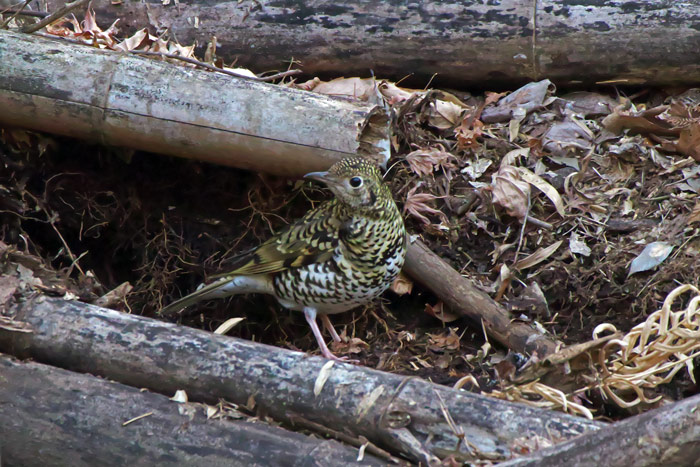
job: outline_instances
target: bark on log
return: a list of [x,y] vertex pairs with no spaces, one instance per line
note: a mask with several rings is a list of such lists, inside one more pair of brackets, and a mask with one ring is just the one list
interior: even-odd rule
[[556,351],[558,344],[551,338],[541,333],[535,328],[524,322],[514,321],[510,313],[466,279],[418,240],[409,245],[404,271],[433,292],[453,311],[478,323],[482,322],[489,336],[508,348],[521,353],[531,354],[537,352],[540,358]]
[[355,100],[332,97],[180,66],[128,54],[122,54],[40,37],[0,30],[0,123],[97,141],[104,144],[128,147],[284,175],[299,176],[310,170],[322,170],[346,155],[370,154],[384,164],[389,157],[389,121],[384,108]]
[[[423,86],[434,73],[438,73],[437,85],[491,87],[547,78],[558,84],[592,83],[603,80],[625,80],[633,84],[696,84],[700,79],[700,32],[697,26],[700,2],[669,0],[595,0],[589,1],[551,0],[513,0],[491,1],[476,0],[416,1],[412,2],[375,0],[329,2],[320,0],[218,1],[193,0],[176,2],[157,0],[125,0],[114,6],[110,0],[97,0],[92,2],[99,21],[107,25],[119,17],[120,27],[127,35],[150,24],[157,33],[168,29],[182,44],[205,44],[214,36],[218,38],[220,56],[257,71],[286,69],[291,59],[298,60],[308,74],[367,76],[372,69],[378,77],[399,79],[413,73],[413,83]],[[49,11],[63,5],[64,0],[47,0]]]
[[553,447],[539,451],[533,455],[500,464],[504,466],[522,467],[527,466],[595,467],[603,465],[611,467],[682,466],[697,466],[700,462],[700,394],[692,397],[634,417]]
[[[313,438],[262,423],[254,423],[241,420],[207,420],[203,407],[192,404],[179,404],[162,395],[142,391],[136,388],[36,363],[21,363],[7,356],[0,355],[0,458],[3,466],[41,466],[52,465],[81,466],[107,465],[164,466],[191,466],[350,465],[356,462],[358,451],[337,442]],[[386,465],[381,461],[366,454],[362,465]],[[152,414],[124,426],[124,422],[148,413]]]
[[[93,373],[127,384],[169,394],[184,388],[192,400],[211,401],[221,397],[238,404],[247,405],[253,400],[259,410],[278,420],[290,422],[299,417],[358,436],[363,436],[395,453],[401,452],[412,460],[425,462],[451,454],[469,460],[468,449],[476,449],[480,455],[507,460],[519,452],[520,441],[529,436],[538,436],[557,442],[600,427],[600,423],[456,390],[415,378],[390,374],[348,364],[330,365],[323,359],[243,340],[216,335],[197,330],[75,302],[41,297],[18,305],[6,314],[26,323],[33,332],[17,332],[0,327],[0,351],[77,371]],[[459,430],[464,430],[465,439],[460,441]],[[446,414],[455,422],[451,425]]]

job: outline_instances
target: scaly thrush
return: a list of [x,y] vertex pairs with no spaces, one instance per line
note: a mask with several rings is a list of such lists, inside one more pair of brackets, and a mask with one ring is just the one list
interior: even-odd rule
[[360,157],[350,157],[337,162],[326,172],[308,173],[305,178],[324,183],[336,197],[324,202],[287,228],[258,247],[243,253],[235,259],[233,271],[213,277],[215,281],[165,307],[161,312],[168,313],[180,310],[201,300],[247,293],[263,293],[275,296],[281,305],[289,309],[303,311],[324,357],[335,360],[345,361],[330,352],[322,336],[316,320],[318,315],[334,340],[341,341],[327,315],[346,311],[375,299],[389,287],[403,266],[406,248],[404,222],[388,187],[383,181],[379,168],[373,161]]

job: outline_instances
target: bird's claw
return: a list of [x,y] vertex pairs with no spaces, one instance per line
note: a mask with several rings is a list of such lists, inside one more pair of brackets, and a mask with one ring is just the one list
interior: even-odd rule
[[359,363],[359,360],[352,359],[346,356],[341,356],[339,357],[329,352],[328,353],[323,355],[326,358],[330,360],[345,363],[355,364]]

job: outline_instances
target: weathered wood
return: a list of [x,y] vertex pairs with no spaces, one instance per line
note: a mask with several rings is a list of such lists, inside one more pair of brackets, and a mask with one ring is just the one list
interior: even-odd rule
[[[242,420],[207,420],[204,408],[193,404],[181,404],[171,401],[166,397],[88,375],[80,374],[37,363],[21,363],[7,356],[0,355],[0,457],[3,466],[44,466],[48,465],[83,466],[107,465],[162,466],[225,466],[316,465],[342,466],[354,463],[358,454],[357,450],[332,441],[314,438],[259,422],[255,423]],[[362,465],[385,465],[385,463],[367,454]],[[146,414],[151,414],[124,426],[123,423]]]
[[658,466],[700,466],[700,394],[631,418],[550,448],[539,451],[529,456],[498,465],[523,467],[528,466],[595,467],[599,466],[620,467],[633,466],[637,467]]
[[510,313],[483,292],[475,287],[472,282],[462,276],[420,241],[411,242],[407,252],[406,263],[404,267],[405,272],[429,289],[456,313],[469,318],[478,325],[482,322],[488,335],[510,349],[518,352],[530,354],[537,352],[542,357],[555,351],[558,344],[550,337],[545,335],[529,324],[518,321],[514,321]]
[[[378,77],[400,79],[412,73],[414,83],[423,86],[434,73],[438,73],[436,85],[491,87],[547,78],[558,84],[590,83],[617,79],[639,84],[694,84],[700,81],[700,32],[697,27],[700,2],[671,0],[503,0],[499,1],[467,0],[430,1],[372,0],[329,2],[321,0],[229,1],[188,0],[165,2],[161,0],[125,0],[116,5],[108,0],[94,0],[98,20],[107,25],[119,17],[119,26],[127,35],[150,24],[155,33],[168,30],[183,44],[206,44],[213,35],[217,37],[219,55],[257,71],[286,69],[291,59],[298,60],[308,74],[368,76],[371,69]],[[58,8],[65,0],[47,0],[49,11]]]
[[[0,328],[0,351],[77,371],[96,374],[137,387],[146,387],[167,395],[184,388],[192,400],[212,401],[222,397],[234,403],[246,405],[253,401],[258,409],[277,420],[290,422],[297,416],[356,436],[361,435],[395,453],[400,451],[413,460],[426,462],[438,453],[443,456],[456,449],[457,457],[468,458],[468,449],[445,417],[447,412],[472,448],[476,448],[481,456],[508,459],[519,452],[519,443],[526,437],[537,436],[557,442],[600,427],[600,423],[444,387],[416,378],[400,376],[348,364],[337,363],[324,369],[329,362],[321,358],[132,315],[125,314],[81,303],[41,297],[15,306],[5,314],[25,323],[33,332],[17,332]],[[316,381],[324,373],[328,378],[322,385]]]
[[0,123],[93,140],[109,145],[122,146],[202,160],[220,164],[298,177],[309,170],[322,170],[341,158],[353,154],[370,154],[384,163],[389,157],[388,116],[383,108],[350,99],[338,98],[185,67],[155,60],[0,29]]

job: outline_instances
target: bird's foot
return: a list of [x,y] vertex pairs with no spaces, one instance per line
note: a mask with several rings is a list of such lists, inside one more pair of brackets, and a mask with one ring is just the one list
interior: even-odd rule
[[323,314],[320,316],[324,327],[329,333],[334,341],[337,342],[342,342],[341,338],[338,334],[331,322],[327,314]]
[[[317,313],[315,309],[311,307],[305,307],[304,311],[305,317],[310,326],[320,348],[322,355],[329,360],[347,363],[359,363],[359,361],[350,359],[347,357],[337,357],[329,350],[323,338],[316,322],[316,315]],[[330,324],[329,319],[328,322]]]
[[352,359],[346,356],[340,356],[340,357],[335,355],[329,351],[325,352],[322,351],[322,355],[327,359],[344,363],[348,363],[355,364],[359,363],[359,360]]

